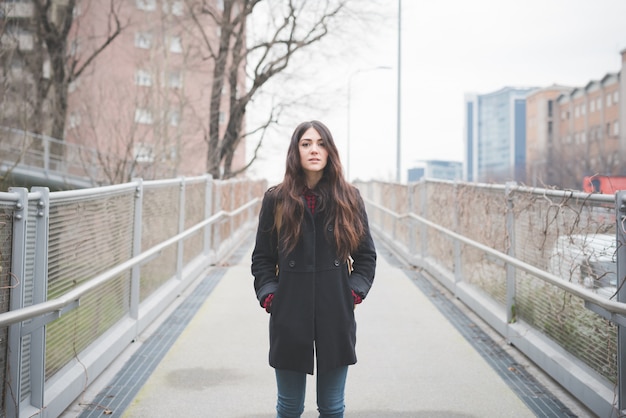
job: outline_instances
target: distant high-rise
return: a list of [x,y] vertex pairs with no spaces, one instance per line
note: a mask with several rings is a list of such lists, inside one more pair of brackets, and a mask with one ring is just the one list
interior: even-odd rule
[[486,94],[466,94],[465,99],[465,113],[464,140],[465,148],[463,176],[464,180],[482,182],[526,181],[525,165],[526,161],[526,95],[532,88],[516,88],[506,87],[500,90]]

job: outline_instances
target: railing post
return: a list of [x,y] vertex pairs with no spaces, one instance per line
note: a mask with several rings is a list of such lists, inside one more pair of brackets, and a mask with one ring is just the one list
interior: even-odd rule
[[[206,175],[205,192],[205,204],[204,219],[208,219],[213,213],[213,195],[214,189],[213,184],[213,180],[211,175]],[[209,257],[209,260],[212,264],[214,256],[211,254],[212,246],[212,232],[213,224],[205,225],[204,232],[204,253],[206,257]]]
[[[142,250],[142,230],[143,196],[143,181],[140,177],[132,180],[137,183],[135,191],[134,217],[133,244],[131,257],[135,257],[141,254]],[[137,264],[131,268],[130,299],[130,304],[129,309],[130,317],[134,320],[139,320],[140,289],[141,281],[141,266]]]
[[[180,182],[179,191],[179,210],[178,229],[178,233],[181,233],[185,231],[185,211],[186,185],[185,178],[181,178]],[[178,280],[182,280],[182,275],[184,260],[184,240],[179,240],[177,243],[177,255],[176,276]]]
[[[229,211],[234,209],[235,207],[236,195],[237,183],[240,183],[236,180],[229,181],[230,185],[229,190],[230,188],[229,199],[229,206],[228,204]],[[235,216],[229,216],[229,228],[228,237],[234,237],[235,225]]]
[[[462,263],[461,242],[455,238],[453,245],[454,263],[454,276],[455,284],[462,282],[463,277],[462,272]],[[456,181],[453,188],[454,192],[453,217],[453,230],[459,232],[460,230],[460,222],[459,209],[463,203],[458,201],[458,185]]]
[[41,136],[43,144],[44,152],[43,165],[44,172],[48,172],[50,169],[50,142],[49,138],[45,136]]
[[[421,251],[422,262],[426,261],[427,253],[427,247],[428,233],[426,224],[422,223],[420,227],[420,231]],[[428,219],[427,212],[427,191],[428,181],[424,181],[421,190],[421,206],[419,215],[427,219]]]
[[[416,221],[411,218],[408,219],[409,225],[408,250],[410,255],[416,254]],[[408,201],[408,213],[415,213],[415,197],[414,195],[416,187],[415,183],[411,183],[407,185]],[[415,265],[415,260],[411,262]]]
[[[38,192],[42,195],[37,202],[35,224],[35,249],[33,279],[33,286],[32,303],[33,305],[47,301],[48,277],[49,208],[49,189],[45,187],[33,187],[31,191]],[[45,338],[45,331],[46,327],[42,326],[35,330],[31,333],[30,358],[31,404],[38,409],[44,409],[45,367],[45,353],[46,349]]]
[[[214,183],[213,197],[214,203],[214,213],[218,212],[223,209],[222,198],[222,190],[224,186],[223,181],[218,182]],[[218,221],[213,224],[213,250],[215,255],[214,258],[217,263],[216,259],[219,252],[221,245],[221,233],[222,221]]]
[[[9,310],[14,310],[22,308],[24,303],[24,289],[23,282],[25,278],[25,273],[28,208],[28,191],[24,188],[9,188],[9,192],[14,193],[19,196],[13,212],[12,253],[10,277],[11,277],[10,305]],[[22,321],[9,326],[7,346],[8,350],[8,363],[7,376],[8,382],[5,386],[5,408],[7,417],[19,417],[22,386],[21,388],[22,362]]]
[[[618,280],[617,287],[617,302],[626,303],[626,288],[625,284],[626,278],[626,232],[624,228],[626,220],[626,191],[620,191],[616,193],[616,221],[617,267],[617,276]],[[618,400],[619,416],[623,416],[626,409],[626,328],[617,321],[617,348]]]
[[[505,185],[505,196],[507,204],[506,223],[506,230],[508,238],[508,245],[507,254],[512,257],[515,257],[515,219],[513,210],[512,189],[517,184],[514,182],[507,182]],[[516,268],[508,263],[506,266],[506,313],[507,323],[515,322],[515,308],[516,286]]]

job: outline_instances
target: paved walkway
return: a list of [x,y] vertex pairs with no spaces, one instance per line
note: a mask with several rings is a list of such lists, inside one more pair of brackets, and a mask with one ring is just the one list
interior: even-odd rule
[[[576,416],[530,377],[486,335],[470,336],[481,331],[431,284],[417,273],[392,265],[394,258],[380,250],[375,283],[366,301],[357,307],[357,364],[349,369],[346,398],[346,418],[426,418]],[[129,418],[166,417],[275,418],[275,384],[273,371],[268,364],[268,316],[255,299],[250,271],[250,248],[225,273],[143,385],[123,409],[111,411],[111,415]],[[304,418],[316,417],[314,377],[309,377]],[[471,339],[481,340],[482,348]]]

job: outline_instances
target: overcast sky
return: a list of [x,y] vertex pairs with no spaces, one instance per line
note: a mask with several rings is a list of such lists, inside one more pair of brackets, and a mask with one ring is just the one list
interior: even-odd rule
[[[463,101],[465,92],[488,93],[506,86],[521,87],[543,87],[553,84],[582,86],[590,81],[621,69],[620,51],[626,48],[626,0],[477,0],[419,1],[403,0],[402,4],[401,131],[402,177],[406,180],[406,170],[420,160],[435,159],[463,161]],[[297,107],[286,119],[295,121],[285,131],[267,139],[259,160],[251,172],[254,177],[268,177],[271,182],[281,181],[284,171],[285,149],[297,120],[320,119],[330,127],[339,148],[344,167],[350,166],[350,178],[394,181],[396,177],[397,117],[397,22],[398,0],[372,0],[367,4],[380,10],[381,16],[367,31],[357,27],[341,41],[352,52],[346,53],[337,47],[338,54],[332,60],[307,57],[307,66],[315,68],[315,76],[310,85],[322,82],[323,88],[314,89],[321,96],[311,100],[329,103],[327,107]],[[348,161],[348,132],[350,157]]]

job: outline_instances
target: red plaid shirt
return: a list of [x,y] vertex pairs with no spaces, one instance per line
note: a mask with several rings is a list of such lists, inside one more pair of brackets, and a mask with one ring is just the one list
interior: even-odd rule
[[316,196],[309,188],[305,188],[303,192],[303,194],[306,200],[308,207],[313,215],[315,212],[316,200]]

